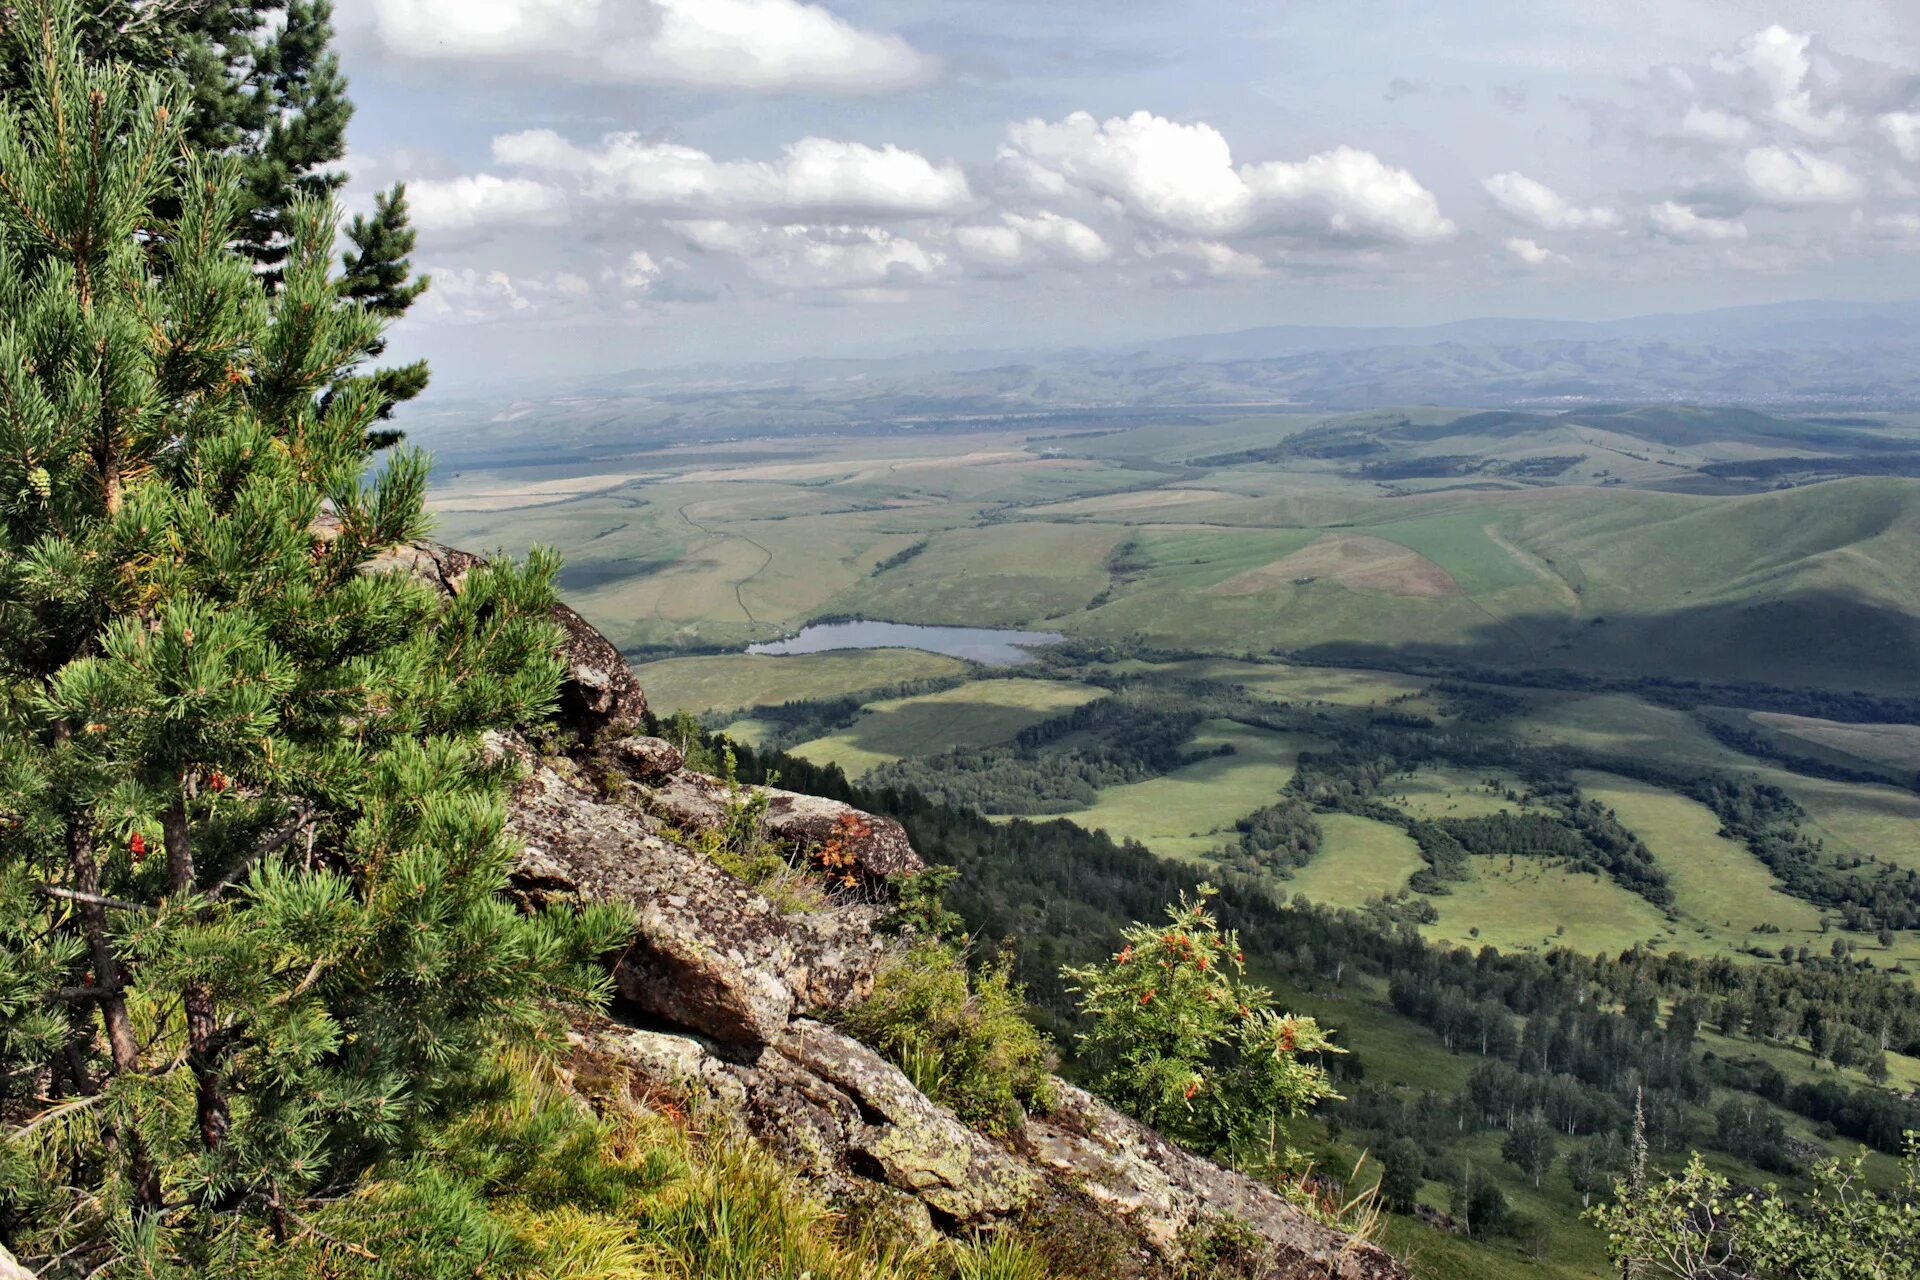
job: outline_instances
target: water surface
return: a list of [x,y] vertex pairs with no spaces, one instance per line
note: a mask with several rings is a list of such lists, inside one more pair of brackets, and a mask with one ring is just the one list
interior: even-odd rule
[[1033,661],[1030,648],[1059,642],[1065,638],[1061,633],[987,628],[932,626],[863,620],[809,625],[794,636],[778,641],[750,645],[747,651],[754,654],[789,655],[849,649],[915,648],[994,666],[1017,665]]

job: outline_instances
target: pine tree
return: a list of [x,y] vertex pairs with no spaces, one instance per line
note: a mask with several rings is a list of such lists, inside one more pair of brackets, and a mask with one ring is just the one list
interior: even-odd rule
[[499,1055],[548,1026],[554,1006],[593,995],[602,981],[590,958],[625,932],[616,912],[522,916],[498,896],[515,851],[503,828],[511,761],[488,754],[483,731],[538,720],[553,706],[559,676],[550,555],[477,569],[449,602],[404,573],[376,571],[384,549],[424,534],[425,456],[403,448],[370,467],[382,393],[356,367],[380,341],[381,316],[343,292],[332,267],[334,214],[324,198],[290,205],[276,285],[240,250],[258,207],[241,162],[190,143],[176,83],[82,61],[70,0],[48,0],[16,25],[27,86],[0,103],[0,1133],[0,1245],[86,1273],[121,1255],[142,1275],[209,1275],[271,1239],[303,1236],[309,1200],[338,1192],[500,1088]]
[[[344,255],[343,296],[357,301],[379,317],[398,318],[429,286],[428,276],[413,276],[410,257],[417,237],[408,222],[404,184],[397,184],[389,192],[376,195],[373,216],[356,215],[346,231],[353,248]],[[390,418],[395,405],[419,396],[428,382],[428,369],[424,359],[406,365],[378,370],[370,376],[379,398],[378,416],[383,422]],[[382,426],[371,431],[369,441],[375,448],[387,448],[400,440],[401,432]],[[376,358],[385,352],[386,341],[382,337],[371,343],[365,355]]]
[[[75,23],[82,50],[92,61],[117,63],[172,81],[183,100],[182,136],[190,148],[235,156],[250,204],[235,228],[236,242],[276,281],[288,250],[292,212],[300,200],[332,196],[348,179],[336,166],[346,153],[346,129],[354,110],[332,44],[332,3],[326,0],[107,0],[87,5]],[[377,195],[374,215],[356,217],[347,234],[355,247],[342,262],[350,283],[346,296],[362,300],[380,315],[396,319],[427,288],[425,277],[410,278],[413,241],[402,186]],[[371,373],[384,399],[381,418],[425,389],[429,374],[424,361]],[[27,90],[32,59],[9,50],[0,61],[0,95]],[[372,441],[381,448],[398,441],[398,430],[375,427]]]

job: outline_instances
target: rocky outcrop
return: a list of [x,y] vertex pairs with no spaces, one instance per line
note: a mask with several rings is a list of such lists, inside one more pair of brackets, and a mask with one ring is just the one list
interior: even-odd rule
[[0,1245],[0,1280],[34,1280],[33,1274],[26,1269],[4,1245]]
[[[1128,1243],[1119,1275],[1160,1280],[1186,1274],[1184,1254],[1195,1237],[1228,1222],[1253,1253],[1233,1273],[1282,1280],[1404,1280],[1408,1272],[1385,1253],[1323,1226],[1267,1187],[1180,1149],[1082,1091],[1058,1082],[1058,1105],[1004,1142],[987,1139],[923,1094],[893,1064],[828,1024],[833,1014],[866,997],[891,944],[877,928],[891,882],[924,869],[899,823],[820,798],[731,784],[687,769],[679,748],[643,733],[645,697],[614,648],[568,609],[556,612],[568,635],[566,693],[560,716],[570,754],[543,756],[521,740],[498,736],[491,749],[517,755],[524,766],[508,818],[524,849],[511,890],[530,905],[568,900],[625,903],[635,921],[631,941],[611,962],[618,998],[612,1016],[583,1021],[572,1033],[577,1079],[623,1077],[633,1085],[692,1094],[728,1115],[827,1195],[854,1204],[882,1202],[909,1231],[968,1231],[1040,1218],[1066,1204]],[[780,899],[731,875],[706,852],[744,824],[808,877],[811,896]],[[423,543],[398,549],[383,564],[418,574],[454,595],[477,561],[464,553]]]
[[1382,1280],[1406,1275],[1398,1263],[1378,1248],[1357,1245],[1348,1237],[1312,1219],[1267,1186],[1191,1154],[1077,1088],[1060,1083],[1057,1103],[1047,1115],[1027,1120],[1023,1143],[1036,1166],[1075,1183],[1083,1192],[1138,1226],[1157,1247],[1175,1251],[1184,1233],[1211,1220],[1227,1219],[1251,1230],[1263,1243],[1265,1274],[1284,1277],[1330,1277],[1339,1280]]
[[[770,799],[762,820],[769,837],[806,849],[837,848],[863,876],[877,882],[918,872],[923,866],[898,821],[861,812],[837,801],[772,789],[761,789]],[[726,784],[705,775],[682,772],[656,781],[649,793],[648,806],[654,813],[691,832],[712,831],[725,823],[730,796]]]
[[631,778],[589,779],[569,760],[540,760],[521,747],[527,774],[516,790],[508,821],[525,849],[514,884],[523,895],[544,901],[564,897],[629,904],[635,916],[634,940],[615,962],[613,980],[630,1009],[728,1042],[758,1044],[777,1038],[797,1013],[837,1011],[866,995],[886,944],[873,927],[879,908],[860,901],[830,902],[816,910],[788,913],[696,850],[660,834],[666,825],[648,809],[650,792]]

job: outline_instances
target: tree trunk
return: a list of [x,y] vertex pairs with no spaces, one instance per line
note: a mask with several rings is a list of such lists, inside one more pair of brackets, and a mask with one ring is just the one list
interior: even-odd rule
[[[114,1075],[124,1075],[138,1070],[139,1053],[123,991],[123,974],[114,948],[104,905],[100,902],[100,880],[90,830],[80,816],[67,819],[67,862],[73,887],[82,897],[75,903],[89,950],[96,985],[104,992],[97,1003],[107,1035]],[[155,1212],[161,1205],[161,1190],[142,1136],[136,1131],[126,1134],[137,1212]]]
[[[230,1126],[230,1111],[220,1084],[218,1054],[213,1044],[218,1022],[211,996],[203,984],[190,984],[183,994],[188,1033],[188,1064],[196,1078],[196,1111],[202,1142],[209,1151],[221,1146]],[[176,896],[190,894],[196,887],[190,824],[186,813],[184,793],[176,792],[162,818],[169,888]]]

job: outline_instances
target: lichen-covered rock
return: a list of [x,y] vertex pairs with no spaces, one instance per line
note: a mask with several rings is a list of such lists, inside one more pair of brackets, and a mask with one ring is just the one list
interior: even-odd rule
[[663,739],[646,736],[622,737],[611,744],[608,750],[630,776],[642,782],[661,782],[682,771],[686,757],[680,748]]
[[612,977],[622,997],[638,1010],[725,1041],[759,1044],[779,1035],[797,1011],[839,1009],[866,995],[886,943],[873,932],[875,907],[852,905],[790,915],[699,853],[656,835],[643,816],[616,799],[603,799],[546,763],[534,762],[515,792],[508,822],[525,849],[515,883],[524,897],[572,896],[631,904],[635,915],[635,938],[618,960]]
[[0,1280],[34,1280],[33,1274],[20,1264],[15,1257],[4,1245],[0,1245]]
[[552,615],[564,632],[566,675],[561,691],[560,720],[590,742],[599,733],[628,730],[644,721],[648,707],[643,692],[618,649],[570,607],[556,603]]
[[[816,851],[833,844],[868,881],[878,883],[894,877],[914,874],[925,868],[898,821],[867,814],[837,801],[770,788],[751,787],[742,789],[768,796],[765,825],[767,835],[803,851]],[[695,833],[724,825],[733,796],[726,784],[705,775],[683,772],[666,778],[648,790],[646,804],[650,811],[678,827]]]
[[781,1036],[738,1061],[721,1056],[727,1048],[692,1036],[638,1030],[605,1020],[576,1029],[575,1043],[625,1062],[652,1084],[699,1089],[745,1119],[749,1131],[793,1169],[833,1196],[864,1198],[874,1184],[907,1195],[945,1224],[969,1226],[1007,1217],[1026,1205],[1038,1191],[1042,1175],[1012,1153],[978,1134],[918,1091],[897,1068],[845,1035],[813,1020],[795,1019]]
[[1158,1248],[1172,1252],[1187,1229],[1225,1218],[1253,1231],[1267,1253],[1262,1274],[1276,1280],[1405,1280],[1406,1270],[1382,1249],[1361,1243],[1316,1221],[1262,1183],[1191,1154],[1077,1088],[1060,1083],[1056,1108],[1046,1116],[1027,1120],[1023,1144],[1036,1164],[1069,1181],[1141,1230]]
[[1039,1177],[1030,1167],[974,1131],[918,1091],[899,1070],[862,1044],[817,1022],[800,1019],[769,1048],[854,1100],[861,1123],[847,1132],[847,1145],[855,1164],[868,1160],[888,1185],[914,1194],[938,1214],[962,1224],[1008,1215],[1027,1203],[1038,1188]]
[[608,1018],[584,1021],[573,1042],[598,1061],[622,1064],[649,1086],[691,1091],[741,1121],[755,1139],[824,1194],[846,1203],[906,1195],[944,1229],[967,1229],[1020,1220],[1049,1203],[1068,1202],[1146,1250],[1131,1276],[1186,1276],[1184,1254],[1194,1240],[1224,1223],[1259,1243],[1258,1275],[1265,1280],[1407,1280],[1407,1271],[1386,1253],[1322,1225],[1264,1185],[1187,1152],[1072,1086],[1056,1081],[1059,1104],[1048,1116],[1031,1118],[1015,1141],[1002,1146],[978,1134],[917,1090],[903,1074],[865,1046],[816,1021],[799,1017],[770,1042],[744,1049],[685,1033],[639,1030]]
[[782,1031],[794,1008],[794,994],[781,975],[790,960],[786,932],[773,905],[699,856],[651,834],[634,814],[618,804],[601,803],[545,767],[537,769],[516,791],[509,824],[523,842],[528,862],[551,883],[558,872],[582,897],[630,904],[636,916],[635,938],[617,962],[613,977],[621,995],[641,1010],[725,1040],[764,1041]]

